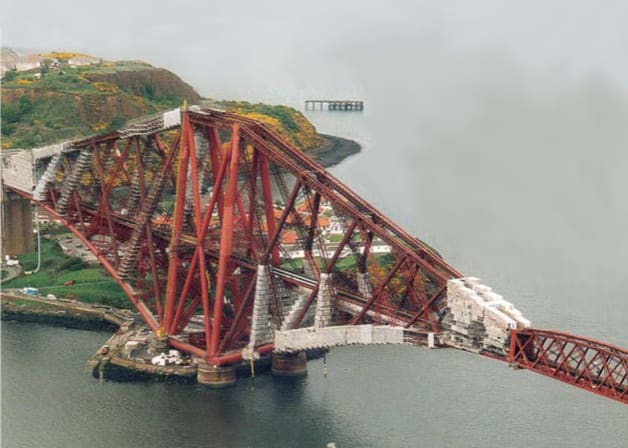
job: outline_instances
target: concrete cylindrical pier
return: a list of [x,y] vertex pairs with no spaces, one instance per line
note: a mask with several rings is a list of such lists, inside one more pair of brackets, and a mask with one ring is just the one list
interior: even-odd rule
[[307,361],[305,352],[302,352],[295,353],[273,353],[272,358],[272,374],[278,376],[288,376],[292,377],[297,376],[303,376],[307,374]]
[[13,256],[20,255],[34,251],[35,249],[33,234],[33,218],[31,202],[11,193],[5,193],[0,187],[0,216],[1,220],[0,225],[2,249],[2,256],[9,255]]
[[235,368],[231,365],[219,366],[210,365],[200,360],[198,364],[197,379],[197,383],[213,388],[224,388],[233,386],[236,382]]

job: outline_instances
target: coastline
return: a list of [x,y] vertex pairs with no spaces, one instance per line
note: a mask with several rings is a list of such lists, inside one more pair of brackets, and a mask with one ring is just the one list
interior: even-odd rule
[[96,304],[88,304],[61,298],[54,301],[41,298],[19,295],[12,292],[1,291],[0,295],[1,309],[1,320],[43,324],[54,326],[61,326],[66,328],[97,331],[115,331],[127,321],[133,320],[135,316],[132,312]]
[[307,151],[306,154],[314,159],[324,167],[329,168],[337,165],[349,157],[359,153],[362,149],[361,145],[356,141],[333,135],[318,133],[325,140],[325,144],[317,148]]

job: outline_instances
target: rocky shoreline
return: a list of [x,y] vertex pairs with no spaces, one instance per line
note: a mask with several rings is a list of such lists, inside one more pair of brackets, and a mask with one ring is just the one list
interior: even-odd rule
[[347,158],[360,152],[362,148],[360,144],[356,141],[332,135],[319,133],[319,135],[323,137],[326,143],[322,146],[307,152],[307,154],[319,163],[326,168],[332,167],[343,161]]

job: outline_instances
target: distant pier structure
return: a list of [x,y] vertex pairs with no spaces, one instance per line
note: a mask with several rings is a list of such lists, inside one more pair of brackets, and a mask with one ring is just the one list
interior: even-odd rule
[[305,110],[324,110],[324,106],[327,105],[327,110],[332,111],[362,111],[364,108],[364,102],[360,100],[305,100]]

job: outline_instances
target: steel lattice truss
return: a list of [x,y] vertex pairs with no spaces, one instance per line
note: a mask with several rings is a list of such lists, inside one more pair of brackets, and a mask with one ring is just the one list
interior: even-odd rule
[[[446,312],[447,279],[462,277],[434,251],[388,219],[306,155],[262,123],[233,114],[211,110],[177,112],[141,119],[120,131],[68,144],[35,162],[36,185],[30,194],[17,187],[9,188],[44,208],[83,241],[122,289],[152,331],[174,347],[182,349],[214,365],[225,365],[274,350],[274,335],[310,335],[310,328],[334,327],[326,335],[342,334],[360,323],[389,324],[395,327],[375,326],[388,344],[385,328],[394,330],[391,337],[397,341],[399,327],[405,327],[402,340],[420,338],[422,331],[438,332]],[[564,333],[529,329],[511,331],[509,362],[628,404],[628,351],[610,345]],[[366,326],[351,334],[359,338]]]
[[[38,203],[58,218],[83,241],[120,285],[154,333],[169,338],[169,344],[194,354],[217,366],[241,359],[242,348],[250,344],[257,266],[270,267],[270,328],[291,329],[311,325],[312,304],[316,301],[321,278],[330,278],[335,304],[329,324],[389,323],[437,332],[444,314],[447,279],[461,275],[430,248],[392,222],[295,147],[262,123],[214,110],[182,112],[181,127],[168,131],[148,129],[133,133],[118,132],[74,143],[48,171],[46,190]],[[262,354],[272,350],[272,341],[261,339],[255,350]]]
[[560,332],[531,329],[514,331],[511,337],[510,361],[520,367],[535,371],[559,380],[628,404],[628,351],[608,344]]

